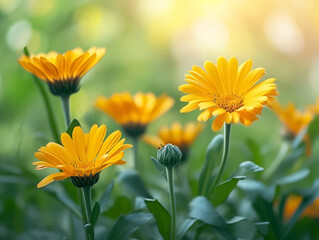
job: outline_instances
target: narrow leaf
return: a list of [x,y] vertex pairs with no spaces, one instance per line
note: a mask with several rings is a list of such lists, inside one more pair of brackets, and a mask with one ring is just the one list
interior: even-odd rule
[[309,169],[302,169],[290,175],[284,177],[280,179],[275,182],[275,185],[281,185],[294,183],[299,181],[303,179],[308,176],[310,172]]
[[93,230],[95,226],[97,221],[100,214],[100,204],[97,202],[96,201],[91,212],[90,218],[90,222],[93,228]]
[[157,223],[158,229],[164,239],[165,240],[169,240],[170,236],[170,232],[171,218],[170,214],[168,212],[161,204],[157,199],[146,199],[144,200],[149,210],[153,215]]
[[219,214],[218,212],[214,210],[212,205],[211,204],[208,200],[208,199],[202,196],[198,196],[191,201],[190,206],[190,210],[189,217],[199,220],[213,227],[216,231],[227,239],[234,240],[238,239],[233,235],[225,221]]
[[156,158],[152,157],[151,156],[152,161],[156,168],[159,172],[161,176],[162,176],[167,180],[166,168],[158,162]]
[[223,144],[223,135],[219,135],[215,136],[211,141],[208,146],[206,152],[205,162],[201,171],[200,176],[198,183],[198,194],[201,195],[207,196],[209,187],[208,184],[210,179],[216,162],[219,158]]
[[244,221],[249,221],[244,217],[240,216],[236,216],[234,217],[226,222],[228,223],[226,224],[230,225],[238,223]]
[[104,192],[98,201],[101,209],[101,212],[103,212],[103,210],[109,199],[111,195],[113,189],[114,183],[113,179],[111,182],[105,190]]

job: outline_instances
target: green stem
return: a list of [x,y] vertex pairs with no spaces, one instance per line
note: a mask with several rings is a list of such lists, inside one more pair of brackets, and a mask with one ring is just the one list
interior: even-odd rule
[[209,192],[211,193],[218,184],[225,168],[228,158],[229,152],[230,140],[231,124],[226,124],[225,122],[224,127],[224,135],[223,152],[222,159],[220,165],[220,167],[217,175],[213,182],[211,190]]
[[[56,122],[54,116],[53,112],[52,107],[47,94],[40,80],[34,75],[32,75],[35,83],[37,86],[44,101],[46,108],[50,126],[51,131],[54,138],[57,143],[61,142],[60,141],[60,138],[59,133]],[[30,55],[28,50],[26,46],[24,49],[24,51],[25,55],[29,57]]]
[[82,199],[82,204],[84,204],[84,209],[85,209],[83,218],[84,220],[84,226],[87,238],[87,240],[94,240],[94,230],[90,222],[91,211],[92,209],[91,191],[91,187],[85,187],[81,188],[82,192],[82,196],[83,200]]
[[166,168],[167,173],[167,177],[169,189],[169,193],[171,209],[171,224],[170,239],[173,240],[175,239],[175,234],[176,216],[176,205],[175,201],[174,182],[174,168],[172,167],[170,168]]
[[289,143],[285,142],[283,142],[279,151],[274,160],[265,172],[262,177],[264,181],[269,180],[273,175],[281,164],[285,158],[290,147]]
[[67,129],[71,121],[70,112],[70,95],[65,96],[61,97],[63,106],[64,114],[65,118],[66,128]]
[[200,193],[198,194],[208,197],[209,189],[209,181],[214,164],[214,161],[207,161],[207,154],[206,156],[205,163],[209,162],[208,163],[206,167],[208,168],[205,168],[205,173],[203,182],[203,186]]
[[132,138],[133,140],[133,155],[134,153],[133,158],[134,168],[137,172],[138,168],[138,148],[139,138],[137,137]]

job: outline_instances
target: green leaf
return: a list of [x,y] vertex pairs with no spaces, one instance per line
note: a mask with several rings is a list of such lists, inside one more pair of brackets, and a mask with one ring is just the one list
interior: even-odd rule
[[275,182],[275,185],[281,185],[294,183],[300,181],[308,176],[310,172],[309,169],[302,169],[290,175],[284,177],[280,179]]
[[161,204],[157,199],[146,199],[144,200],[149,210],[153,215],[157,223],[158,229],[164,239],[165,240],[169,240],[170,236],[170,235],[171,215],[168,212]]
[[212,139],[207,148],[206,153],[205,162],[201,171],[200,176],[198,183],[198,195],[202,195],[207,196],[209,191],[209,187],[208,185],[210,181],[213,169],[215,164],[219,159],[221,151],[223,144],[223,135],[219,134]]
[[212,194],[212,199],[211,199],[214,206],[216,206],[222,203],[227,199],[229,195],[232,191],[237,185],[237,184],[240,180],[244,180],[247,178],[244,176],[238,176],[217,185]]
[[24,54],[28,57],[30,56],[30,54],[26,45],[23,50]]
[[101,211],[102,213],[105,206],[110,198],[113,188],[114,184],[114,183],[113,179],[111,182],[105,190],[104,192],[98,201],[101,209]]
[[163,176],[167,181],[166,168],[158,162],[156,158],[152,157],[151,158],[152,160],[154,165],[155,165],[156,168],[159,172],[161,176]]
[[77,119],[73,119],[71,123],[69,125],[66,131],[72,138],[72,134],[75,127],[80,126],[81,128],[81,126],[78,120]]
[[141,225],[145,224],[152,219],[152,214],[148,213],[138,212],[134,213],[132,213],[125,215],[120,216],[115,223],[111,229],[108,235],[107,239],[110,240],[115,240],[113,239],[120,240],[124,240],[128,239],[130,235],[138,229]]
[[264,236],[266,236],[268,234],[269,230],[269,222],[258,222],[253,224],[255,225],[255,226],[258,231]]
[[95,202],[95,203],[91,212],[90,218],[90,222],[93,228],[93,230],[95,226],[100,214],[100,210],[101,210],[99,202]]
[[190,206],[190,210],[189,217],[192,218],[199,220],[211,226],[220,234],[227,239],[234,240],[238,239],[233,235],[225,221],[219,214],[218,212],[214,210],[212,205],[211,204],[208,200],[208,199],[202,196],[198,196],[191,201]]
[[195,219],[188,218],[186,219],[185,219],[178,229],[177,232],[177,239],[182,239],[183,237],[190,228],[194,225],[197,220]]
[[141,178],[136,171],[130,170],[132,171],[129,171],[121,172],[118,177],[118,180],[124,184],[129,190],[138,196],[145,198],[153,199],[150,193],[148,191]]
[[245,217],[239,216],[234,216],[233,218],[227,221],[227,224],[230,225],[238,223],[244,221],[248,221]]
[[255,173],[259,172],[264,171],[264,168],[263,168],[256,164],[250,161],[245,161],[240,164],[235,172],[231,175],[232,177],[237,176],[243,176],[250,172]]

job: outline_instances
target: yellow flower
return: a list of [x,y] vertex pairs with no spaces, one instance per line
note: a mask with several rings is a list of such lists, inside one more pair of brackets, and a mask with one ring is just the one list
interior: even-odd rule
[[[289,196],[285,203],[284,216],[285,220],[287,221],[290,219],[301,203],[302,201],[302,196],[292,195],[290,196]],[[313,218],[319,218],[319,198],[318,198],[311,204],[302,212],[301,217],[303,217],[307,216]]]
[[316,104],[308,106],[308,107],[307,109],[311,112],[316,115],[319,115],[319,96],[316,100]]
[[23,55],[18,61],[23,68],[48,83],[50,90],[54,95],[63,96],[68,96],[78,91],[80,79],[102,58],[105,52],[105,48],[97,48],[93,47],[85,52],[79,48],[74,49],[63,54],[59,54],[56,52],[49,52],[48,54],[40,53],[36,55],[31,55],[30,57]]
[[279,102],[277,101],[272,101],[271,104],[271,109],[275,112],[279,119],[281,121],[285,128],[285,136],[289,138],[293,138],[303,129],[309,125],[313,118],[311,112],[307,111],[303,112],[298,111],[293,103],[289,103],[286,107],[281,106]]
[[135,138],[138,137],[144,133],[148,124],[163,114],[171,108],[174,103],[173,99],[165,95],[161,95],[158,99],[153,93],[136,93],[133,97],[130,93],[124,92],[122,93],[117,93],[113,94],[110,98],[100,97],[96,99],[95,105],[97,108],[109,115],[120,125],[121,125],[126,133],[130,136]]
[[171,125],[170,128],[166,126],[161,127],[158,132],[158,137],[154,136],[150,136],[144,135],[143,140],[147,143],[157,148],[160,148],[165,145],[170,143],[177,146],[181,150],[182,154],[182,162],[184,162],[187,158],[188,153],[190,148],[192,144],[203,128],[203,125],[199,123],[191,123],[193,122],[188,123],[183,127],[180,123],[176,122]]
[[232,57],[228,62],[224,57],[219,57],[216,65],[209,61],[205,62],[204,66],[205,70],[197,66],[193,66],[191,71],[185,75],[187,83],[179,87],[179,91],[189,94],[181,97],[181,101],[189,103],[179,111],[182,113],[190,112],[198,108],[204,111],[196,118],[200,121],[206,121],[210,118],[216,116],[212,125],[212,130],[218,132],[225,122],[227,124],[240,122],[247,127],[259,118],[255,115],[261,114],[262,109],[273,96],[278,95],[274,78],[268,79],[257,84],[258,80],[265,74],[265,68],[257,68],[251,71],[252,61],[248,60],[238,67],[238,62],[236,58]]
[[89,133],[84,134],[81,127],[75,127],[73,131],[72,138],[66,132],[61,135],[61,139],[62,145],[52,142],[48,143],[45,147],[41,147],[35,154],[35,156],[39,161],[32,163],[37,166],[37,170],[48,168],[56,168],[62,171],[60,172],[51,174],[43,179],[37,186],[39,188],[45,186],[54,181],[64,179],[70,177],[73,184],[79,187],[91,186],[98,181],[100,171],[112,165],[121,165],[127,163],[122,160],[124,154],[123,150],[132,147],[132,145],[124,144],[125,139],[121,139],[121,131],[116,131],[111,134],[104,140],[107,129],[105,125],[98,127],[97,125],[93,125]]

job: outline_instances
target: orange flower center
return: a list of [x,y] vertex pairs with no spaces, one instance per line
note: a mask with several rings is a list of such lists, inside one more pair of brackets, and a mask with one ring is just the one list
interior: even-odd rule
[[214,101],[219,107],[224,109],[226,111],[231,113],[243,106],[243,99],[234,94],[229,94],[231,95],[226,95],[218,97],[219,96],[216,96]]

